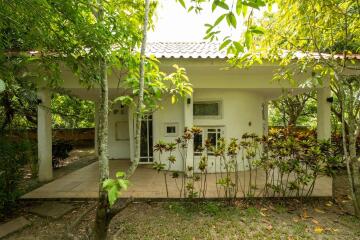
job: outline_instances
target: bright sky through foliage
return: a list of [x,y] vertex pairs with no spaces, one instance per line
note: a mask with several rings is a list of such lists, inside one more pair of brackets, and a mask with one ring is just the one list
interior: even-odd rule
[[[174,0],[159,0],[159,5],[157,11],[157,15],[155,18],[155,30],[150,32],[149,33],[149,42],[160,41],[184,42],[195,41],[203,41],[206,29],[204,25],[206,23],[213,24],[216,19],[225,12],[217,9],[214,13],[212,13],[210,4],[204,4],[204,9],[199,15],[192,11],[190,13]],[[219,40],[221,41],[223,36],[227,36],[232,35],[233,40],[238,40],[240,36],[241,28],[239,28],[235,31],[230,31],[226,24],[225,20],[220,26],[222,32]],[[241,27],[242,23],[237,26]]]

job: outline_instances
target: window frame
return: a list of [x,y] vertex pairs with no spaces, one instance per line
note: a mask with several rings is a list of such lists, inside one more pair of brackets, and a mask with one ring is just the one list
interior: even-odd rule
[[[164,123],[163,131],[163,135],[166,137],[177,137],[179,134],[179,123],[177,122],[166,122],[168,123]],[[175,132],[173,133],[168,133],[167,130],[168,127],[175,127]]]
[[[200,134],[202,137],[201,142],[202,140],[202,147],[205,147],[205,141],[207,138],[208,137],[204,138],[204,136],[208,136],[209,132],[209,128],[210,129],[215,129],[215,133],[217,134],[218,133],[220,134],[219,138],[223,137],[224,139],[225,135],[225,126],[196,126],[201,129],[202,129],[202,132]],[[195,156],[200,156],[201,154],[201,152],[196,151],[195,147],[195,143],[192,144],[194,144],[193,151]],[[215,141],[217,142],[215,143],[217,146],[218,141],[218,137]],[[213,155],[213,152],[208,152],[209,155]],[[210,133],[214,133],[212,132],[210,132]]]
[[194,105],[193,108],[193,118],[196,119],[221,119],[223,116],[223,105],[222,100],[194,100],[193,105],[198,104],[212,104],[214,103],[218,104],[218,114],[216,115],[195,115],[194,112]]

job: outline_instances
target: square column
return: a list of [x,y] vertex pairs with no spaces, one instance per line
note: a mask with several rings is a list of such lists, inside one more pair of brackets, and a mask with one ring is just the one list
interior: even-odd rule
[[39,169],[38,175],[39,181],[44,182],[52,180],[53,176],[52,159],[52,136],[51,113],[51,94],[49,88],[38,88],[38,94],[39,104],[37,108],[37,128],[38,150],[38,163]]
[[133,162],[135,158],[135,139],[134,135],[135,129],[134,119],[135,115],[135,110],[133,106],[129,106],[128,109],[128,118],[129,136],[130,154],[130,161]]
[[[184,112],[184,128],[192,128],[193,126],[193,99],[191,96],[187,96],[189,97],[184,98],[184,104],[183,102]],[[193,160],[194,156],[193,145],[193,141],[189,141],[188,144],[188,146],[186,150],[186,156],[187,156],[185,164],[185,168],[187,169],[187,167],[192,166],[193,168]]]
[[263,128],[263,134],[264,136],[268,136],[269,127],[268,126],[268,101],[265,101],[262,105],[262,112]]
[[317,136],[318,140],[330,140],[331,138],[331,104],[332,103],[327,100],[331,97],[331,92],[330,87],[326,86],[327,87],[319,88],[317,91]]
[[94,102],[95,106],[95,113],[94,120],[95,124],[94,133],[94,147],[95,155],[98,156],[98,143],[97,138],[98,134],[99,118],[99,105],[98,101],[95,100]]

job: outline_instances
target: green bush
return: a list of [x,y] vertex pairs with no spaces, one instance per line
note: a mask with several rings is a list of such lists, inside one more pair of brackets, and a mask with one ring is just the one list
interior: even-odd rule
[[10,210],[15,204],[17,199],[20,195],[19,184],[23,176],[22,166],[27,163],[27,158],[29,150],[29,144],[26,142],[17,143],[8,139],[4,137],[0,136],[0,216]]
[[70,152],[73,148],[73,147],[69,142],[63,141],[57,141],[53,143],[52,148],[52,164],[53,168],[60,168],[61,166],[62,161],[68,157]]

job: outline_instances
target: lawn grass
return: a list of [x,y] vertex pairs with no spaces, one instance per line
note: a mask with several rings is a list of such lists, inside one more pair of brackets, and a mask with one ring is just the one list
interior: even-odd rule
[[284,204],[267,202],[245,203],[240,201],[233,206],[228,206],[224,203],[218,202],[204,202],[200,203],[182,202],[172,202],[168,203],[158,203],[134,205],[112,222],[122,227],[117,232],[113,232],[114,239],[238,239],[360,239],[360,221],[354,217],[343,212],[332,204],[328,206],[328,202],[321,202],[313,204],[288,203]]
[[[360,220],[346,212],[342,206],[328,200],[318,200],[310,199],[303,203],[296,199],[283,200],[264,200],[258,199],[250,201],[239,201],[229,206],[227,203],[218,201],[190,202],[148,202],[134,203],[119,214],[112,220],[109,230],[109,239],[142,240],[158,239],[165,240],[172,240],[225,239],[283,239],[287,240],[298,239],[342,239],[347,240],[360,239]],[[27,212],[28,205],[24,206],[20,214],[32,222],[31,226],[11,235],[6,239],[50,239],[87,239],[88,230],[92,228],[95,217],[95,211],[96,201],[73,202],[75,209],[59,219],[42,218]],[[68,227],[88,209],[92,210],[75,227]],[[345,203],[350,206],[350,200]]]

